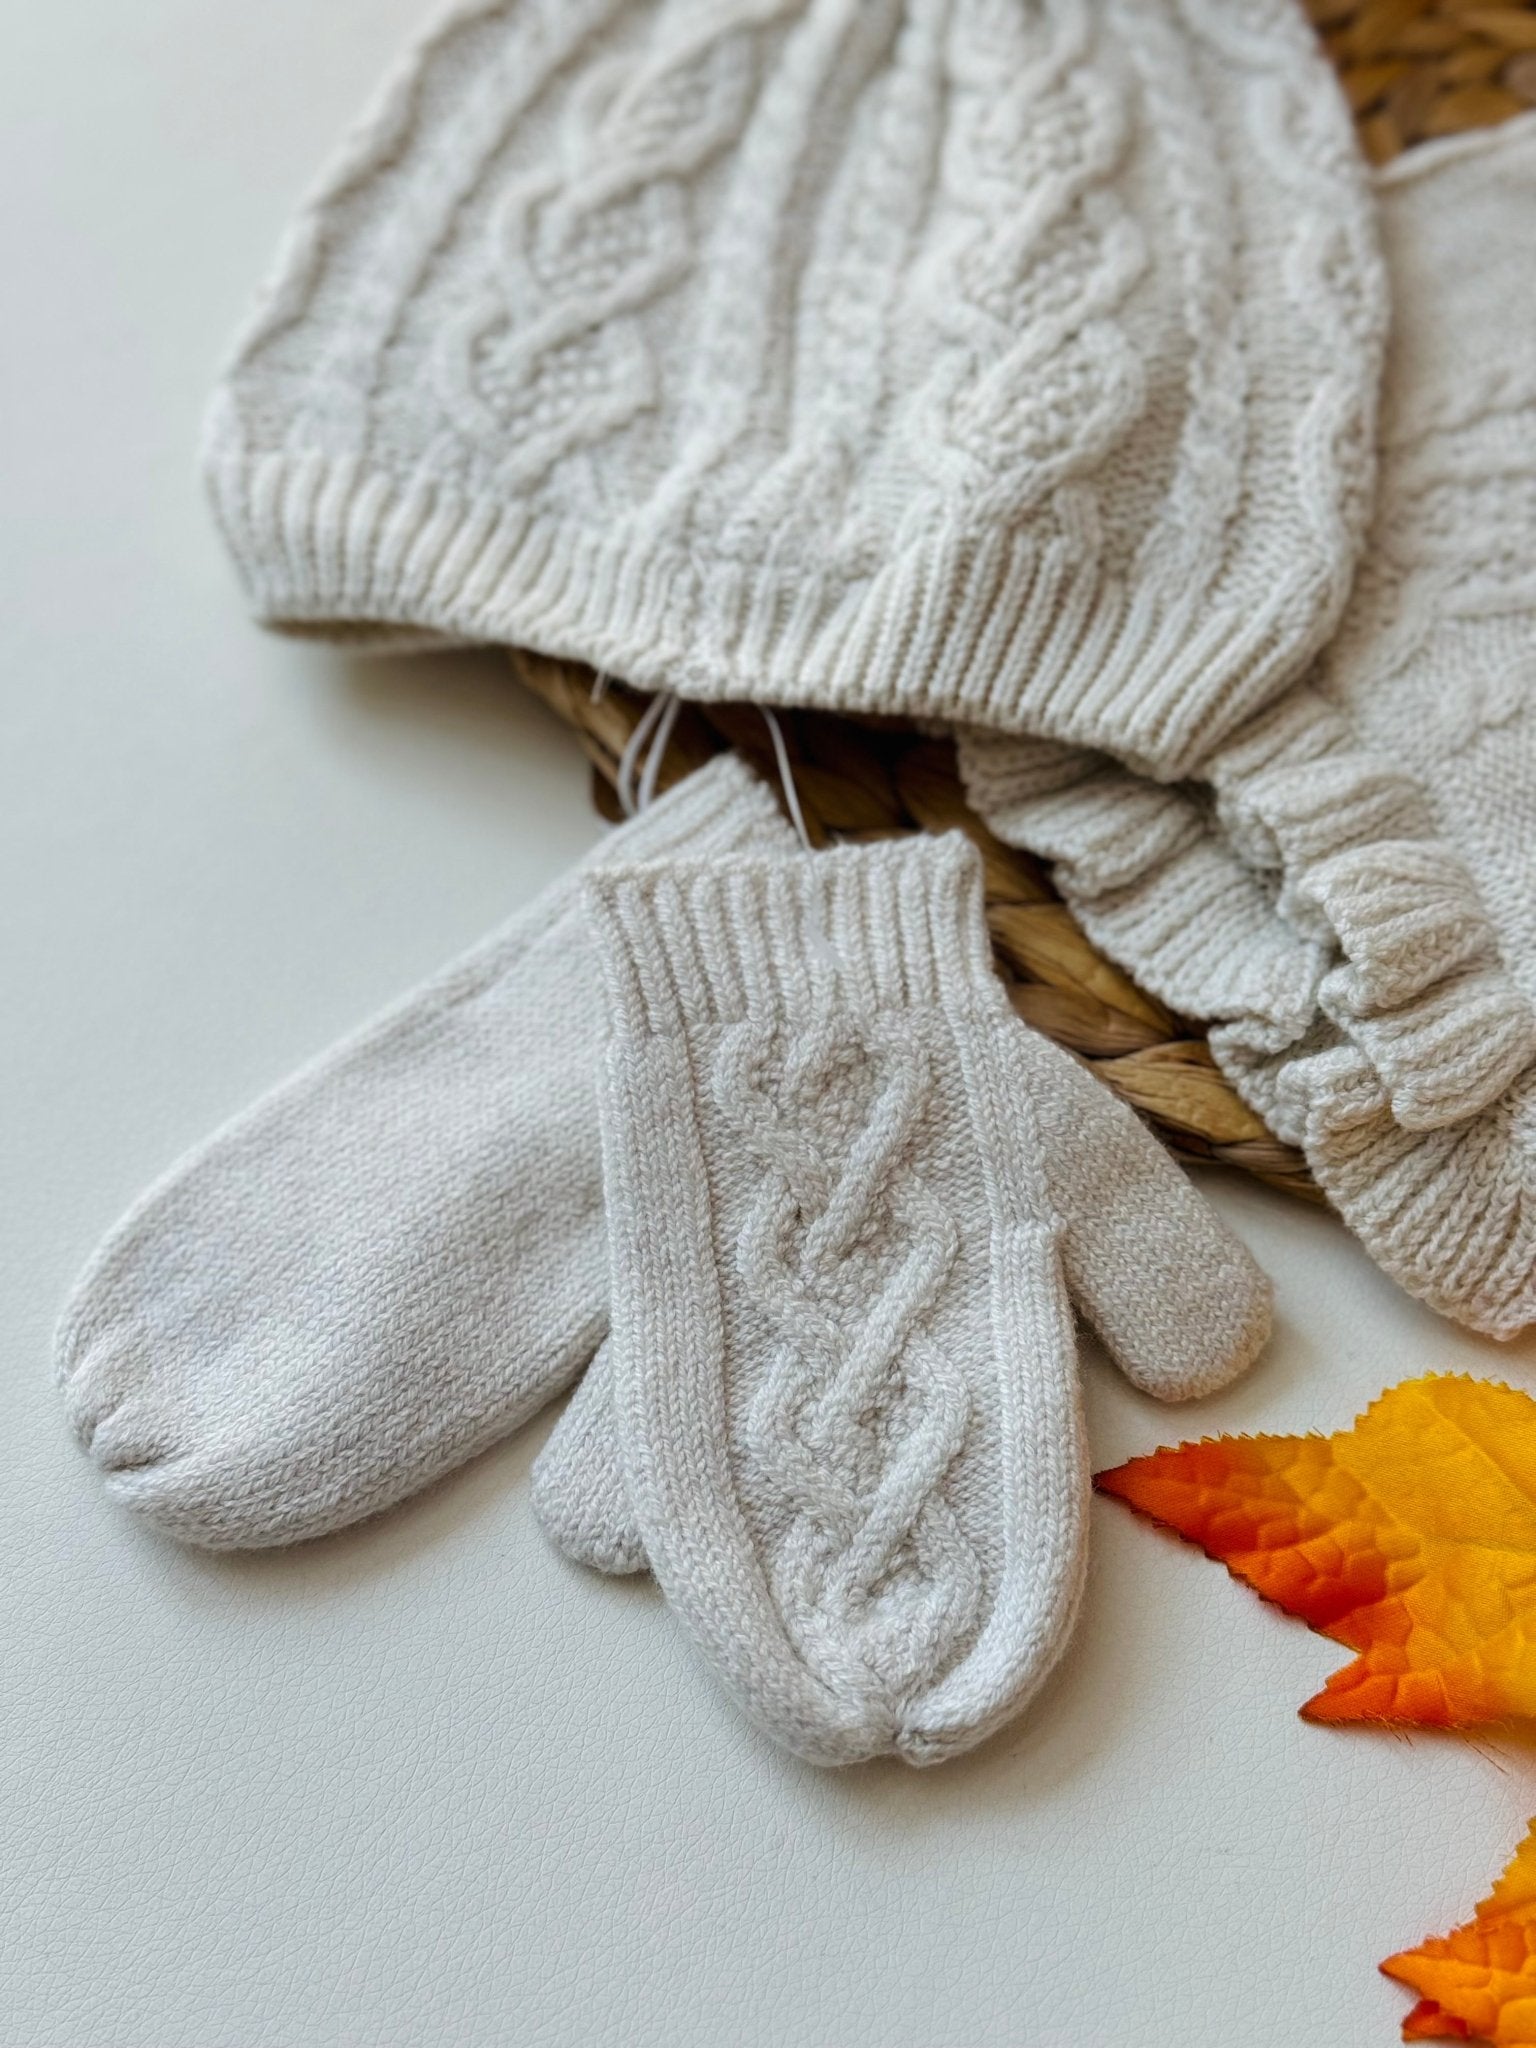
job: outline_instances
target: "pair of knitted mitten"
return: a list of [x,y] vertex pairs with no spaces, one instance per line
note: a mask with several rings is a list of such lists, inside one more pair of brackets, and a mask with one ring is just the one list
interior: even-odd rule
[[435,635],[527,646],[680,695],[939,718],[1108,748],[1170,776],[1297,677],[1339,616],[1369,505],[1385,297],[1366,182],[1341,93],[1293,0],[459,0],[406,60],[301,218],[211,408],[205,464],[216,511],[259,615],[285,628],[404,645]]
[[1204,788],[1158,788],[1101,756],[974,735],[961,748],[971,798],[998,834],[1048,857],[1080,920],[1105,950],[1180,1011],[1212,1021],[1212,1051],[1243,1094],[1281,1136],[1303,1147],[1320,1183],[1384,1269],[1436,1308],[1497,1337],[1536,1321],[1536,361],[1529,338],[1536,329],[1536,116],[1488,134],[1424,150],[1381,175],[1378,195],[1398,315],[1387,380],[1380,496],[1363,566],[1340,632],[1309,681],[1227,742],[1203,765]]
[[517,1426],[579,1374],[612,1321],[612,1334],[539,1464],[539,1511],[560,1542],[612,1570],[652,1562],[673,1604],[734,1694],[778,1739],[825,1763],[893,1750],[921,1762],[964,1748],[1020,1703],[1065,1643],[1082,1569],[1086,1474],[1067,1287],[1135,1383],[1168,1398],[1204,1393],[1247,1364],[1268,1330],[1264,1280],[1138,1123],[1068,1058],[1017,1023],[989,966],[974,854],[959,840],[806,855],[796,850],[768,794],[734,761],[721,761],[611,837],[571,884],[228,1128],[139,1203],[92,1262],[62,1320],[58,1358],[69,1412],[116,1497],[162,1531],[216,1548],[279,1544],[338,1528],[400,1500]]

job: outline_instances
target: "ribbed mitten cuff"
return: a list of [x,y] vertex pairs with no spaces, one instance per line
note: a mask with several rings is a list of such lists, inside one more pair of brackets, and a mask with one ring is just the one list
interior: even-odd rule
[[[727,752],[692,774],[624,826],[622,865],[665,861],[685,848],[690,859],[704,862],[740,849],[783,850],[793,843],[777,798],[770,786],[737,755]],[[593,866],[615,867],[609,840],[600,841],[592,857]]]
[[980,860],[962,834],[948,834],[880,845],[776,856],[748,855],[710,862],[657,863],[596,871],[583,884],[587,915],[601,936],[615,1023],[627,1033],[667,1035],[698,1021],[732,1021],[754,1014],[808,1016],[826,1012],[933,1007],[979,996],[1001,998],[985,928]]

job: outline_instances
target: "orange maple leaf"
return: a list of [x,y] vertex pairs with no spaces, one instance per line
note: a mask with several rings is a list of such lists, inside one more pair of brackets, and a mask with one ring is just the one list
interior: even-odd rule
[[1447,2014],[1430,1999],[1423,1999],[1417,2004],[1403,2022],[1402,2039],[1408,2042],[1423,2040],[1442,2041],[1472,2040],[1471,2032],[1464,2023]]
[[1226,1437],[1156,1452],[1099,1475],[1096,1486],[1191,1539],[1267,1599],[1360,1654],[1300,1710],[1322,1722],[1370,1721],[1458,1727],[1536,1714],[1536,1400],[1504,1385],[1460,1376],[1427,1376],[1388,1389],[1349,1429],[1333,1435]]
[[1529,2048],[1536,2043],[1536,1826],[1534,1822],[1489,1898],[1477,1905],[1474,1919],[1445,1937],[1432,1937],[1416,1948],[1393,1956],[1379,1966],[1388,1975],[1420,1994],[1420,2000],[1403,2024],[1404,2040],[1482,2040],[1501,2048]]

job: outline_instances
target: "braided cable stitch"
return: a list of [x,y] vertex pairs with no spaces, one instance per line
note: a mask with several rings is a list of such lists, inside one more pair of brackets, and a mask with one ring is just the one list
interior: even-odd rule
[[[807,1660],[831,1683],[875,1680],[896,1700],[938,1676],[974,1624],[981,1592],[979,1561],[941,1490],[966,1437],[972,1407],[965,1381],[923,1327],[959,1252],[957,1223],[911,1163],[914,1134],[933,1103],[932,1075],[921,1047],[893,1043],[879,1050],[829,1017],[787,1045],[773,1029],[747,1019],[726,1031],[710,1075],[716,1105],[764,1174],[735,1244],[737,1277],[774,1332],[778,1353],[751,1405],[744,1485],[765,1488],[784,1499],[792,1515],[770,1567],[780,1610]],[[850,1104],[858,1113],[829,1122],[827,1107]]]

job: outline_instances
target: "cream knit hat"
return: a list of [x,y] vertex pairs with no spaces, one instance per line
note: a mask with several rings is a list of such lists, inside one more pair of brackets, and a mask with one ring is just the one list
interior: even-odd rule
[[1504,1338],[1536,1322],[1536,346],[1536,115],[1488,133],[1421,149],[1378,176],[1396,319],[1384,396],[1381,492],[1360,573],[1339,633],[1304,685],[1242,729],[1204,764],[1205,789],[1158,787],[1099,757],[1045,743],[978,735],[960,750],[971,798],[1001,836],[1048,857],[1076,914],[1102,948],[1182,1013],[1212,1021],[1211,1048],[1222,1068],[1279,1135],[1303,1147],[1321,1185],[1384,1269],[1439,1310]]
[[1176,775],[1293,678],[1331,630],[1346,592],[1367,499],[1384,301],[1367,193],[1341,99],[1292,0],[463,0],[411,54],[298,223],[210,415],[206,467],[217,510],[258,612],[269,624],[396,645],[426,636],[520,643],[683,694],[937,717],[1103,746],[1160,775]]

